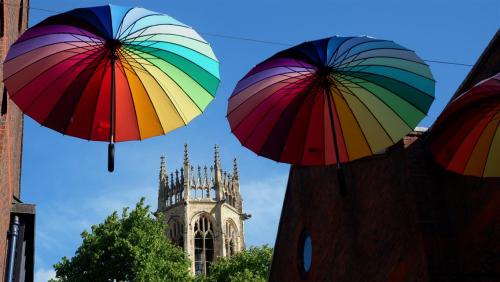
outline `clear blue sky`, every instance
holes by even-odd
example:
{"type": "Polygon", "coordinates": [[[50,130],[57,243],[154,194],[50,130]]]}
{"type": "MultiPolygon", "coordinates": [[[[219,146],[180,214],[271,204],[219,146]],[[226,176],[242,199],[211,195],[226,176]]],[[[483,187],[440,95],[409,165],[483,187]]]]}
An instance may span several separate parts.
{"type": "MultiPolygon", "coordinates": [[[[500,25],[500,2],[496,0],[402,1],[398,0],[376,1],[345,0],[341,1],[254,0],[250,1],[232,0],[150,0],[145,1],[115,1],[111,4],[127,6],[140,6],[167,14],[195,28],[211,43],[221,63],[221,83],[217,96],[204,114],[185,127],[163,136],[143,141],[117,144],[116,172],[110,175],[106,169],[106,144],[89,142],[66,136],[40,126],[29,118],[25,119],[22,178],[22,200],[37,204],[36,241],[36,261],[37,281],[45,281],[51,274],[52,265],[63,256],[72,256],[81,242],[80,233],[115,210],[135,204],[141,196],[146,196],[149,204],[155,209],[160,155],[166,155],[169,170],[181,166],[183,143],[189,143],[191,160],[196,164],[211,164],[213,160],[213,144],[218,143],[221,149],[223,167],[231,168],[234,155],[238,158],[245,210],[254,216],[246,223],[246,241],[248,245],[274,244],[275,236],[285,189],[289,166],[258,157],[243,147],[231,133],[225,117],[227,99],[237,81],[255,64],[286,46],[231,39],[210,35],[215,34],[293,44],[334,35],[365,35],[392,40],[415,51],[424,59],[473,64],[500,25]]],[[[422,121],[421,126],[430,126],[471,68],[431,63],[431,68],[437,82],[436,99],[427,118],[422,121]]],[[[32,7],[64,12],[72,8],[108,4],[103,1],[31,0],[32,7]]],[[[30,26],[54,13],[35,9],[30,9],[30,26]]]]}

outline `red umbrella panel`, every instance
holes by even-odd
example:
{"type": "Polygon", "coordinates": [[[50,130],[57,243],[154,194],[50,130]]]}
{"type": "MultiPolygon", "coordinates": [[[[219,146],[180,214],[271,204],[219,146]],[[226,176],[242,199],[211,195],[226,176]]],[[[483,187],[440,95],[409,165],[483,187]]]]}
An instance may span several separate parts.
{"type": "Polygon", "coordinates": [[[429,137],[431,151],[436,161],[450,171],[466,175],[482,177],[500,177],[500,73],[480,82],[473,87],[450,102],[431,129],[429,137]]]}

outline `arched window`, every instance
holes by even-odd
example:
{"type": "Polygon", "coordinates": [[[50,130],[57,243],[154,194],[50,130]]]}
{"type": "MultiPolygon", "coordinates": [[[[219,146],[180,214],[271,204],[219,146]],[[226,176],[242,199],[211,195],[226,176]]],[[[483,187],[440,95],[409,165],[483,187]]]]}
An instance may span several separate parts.
{"type": "Polygon", "coordinates": [[[196,221],[194,225],[194,236],[195,242],[194,246],[195,250],[195,271],[196,275],[208,275],[209,267],[214,258],[214,235],[212,222],[210,220],[206,215],[201,215],[196,221]]]}
{"type": "Polygon", "coordinates": [[[184,248],[184,225],[180,223],[177,219],[172,219],[168,224],[168,230],[167,232],[170,240],[176,245],[182,248],[184,248]]]}
{"type": "Polygon", "coordinates": [[[238,234],[237,229],[233,221],[228,220],[227,222],[226,220],[225,233],[226,237],[225,240],[226,256],[231,256],[235,254],[237,250],[237,238],[238,234]]]}

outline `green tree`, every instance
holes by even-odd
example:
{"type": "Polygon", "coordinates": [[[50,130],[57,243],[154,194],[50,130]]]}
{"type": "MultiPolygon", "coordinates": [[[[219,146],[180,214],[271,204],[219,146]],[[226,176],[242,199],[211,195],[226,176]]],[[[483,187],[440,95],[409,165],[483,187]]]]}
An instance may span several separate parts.
{"type": "Polygon", "coordinates": [[[56,279],[51,281],[67,282],[108,281],[145,281],[149,282],[164,281],[192,281],[189,268],[190,262],[185,253],[178,247],[170,243],[164,234],[166,226],[160,215],[157,220],[150,212],[150,207],[144,204],[144,198],[142,198],[135,208],[129,213],[127,208],[123,208],[121,219],[116,212],[106,218],[104,223],[92,226],[91,232],[84,231],[81,235],[83,239],[82,245],[77,249],[75,256],[70,259],[63,257],[54,267],[56,271],[56,279]]]}
{"type": "Polygon", "coordinates": [[[220,258],[210,266],[209,276],[204,280],[210,282],[263,282],[267,281],[271,265],[273,249],[266,245],[259,247],[251,247],[247,250],[245,250],[233,256],[220,258]]]}

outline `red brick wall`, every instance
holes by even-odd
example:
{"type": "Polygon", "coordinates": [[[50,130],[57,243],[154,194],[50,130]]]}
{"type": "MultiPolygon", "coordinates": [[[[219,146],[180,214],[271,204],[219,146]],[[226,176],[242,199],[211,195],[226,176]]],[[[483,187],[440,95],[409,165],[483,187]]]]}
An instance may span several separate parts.
{"type": "MultiPolygon", "coordinates": [[[[5,259],[7,248],[6,241],[10,218],[11,205],[13,200],[13,196],[20,197],[20,183],[22,143],[23,116],[18,107],[9,100],[7,114],[0,117],[0,273],[2,277],[5,272],[5,259]]],[[[10,0],[5,4],[1,4],[4,11],[4,36],[1,38],[2,42],[0,52],[2,62],[11,43],[18,37],[19,31],[19,22],[20,0],[10,0]]],[[[21,29],[25,29],[27,25],[28,9],[24,7],[21,29]]],[[[1,103],[4,86],[0,82],[0,101],[1,103]]],[[[3,77],[3,70],[0,70],[0,76],[3,77]]],[[[26,5],[28,0],[23,0],[26,5]]]]}
{"type": "Polygon", "coordinates": [[[299,251],[299,237],[304,227],[311,231],[313,255],[311,271],[307,277],[307,281],[390,281],[425,280],[427,267],[423,249],[423,240],[418,226],[413,192],[405,181],[404,153],[400,150],[394,152],[355,162],[344,167],[347,184],[347,195],[344,199],[339,193],[336,180],[336,166],[322,167],[292,167],[279,229],[278,238],[276,242],[271,281],[298,281],[300,273],[297,266],[299,251]]]}
{"type": "Polygon", "coordinates": [[[270,281],[300,281],[299,263],[299,239],[304,227],[311,232],[313,248],[312,267],[306,281],[499,281],[500,277],[500,181],[461,176],[447,172],[435,164],[425,149],[424,141],[413,134],[384,154],[352,162],[344,166],[347,185],[347,196],[343,199],[338,192],[335,167],[292,167],[278,231],[270,281]]]}

